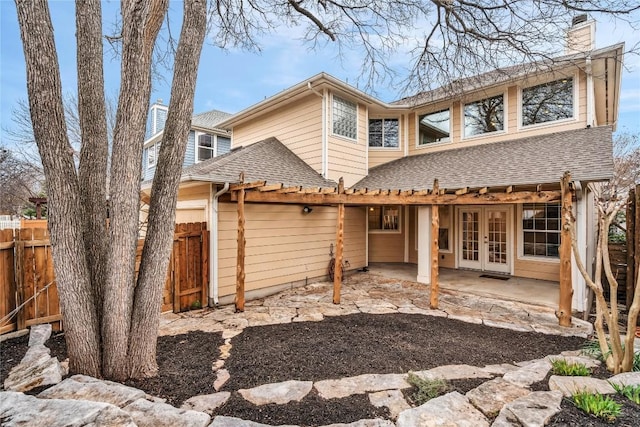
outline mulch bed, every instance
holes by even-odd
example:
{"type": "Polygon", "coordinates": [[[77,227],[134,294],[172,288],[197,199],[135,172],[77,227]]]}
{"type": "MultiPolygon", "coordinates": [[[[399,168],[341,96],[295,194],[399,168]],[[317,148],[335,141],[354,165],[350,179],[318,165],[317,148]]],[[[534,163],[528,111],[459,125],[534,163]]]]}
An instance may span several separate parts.
{"type": "MultiPolygon", "coordinates": [[[[364,394],[341,399],[323,400],[314,390],[300,402],[278,405],[256,406],[242,399],[236,390],[270,383],[296,379],[313,381],[372,373],[404,373],[411,370],[424,370],[443,365],[454,364],[484,365],[519,362],[580,348],[586,340],[575,337],[563,337],[501,329],[430,316],[399,314],[379,315],[356,314],[346,316],[330,317],[321,322],[308,322],[252,327],[232,339],[231,357],[224,363],[232,377],[222,390],[232,392],[232,397],[217,413],[273,425],[282,424],[315,425],[352,422],[364,418],[388,418],[387,408],[374,408],[364,394]]],[[[192,332],[184,335],[159,337],[158,345],[159,377],[127,383],[178,406],[190,396],[212,393],[215,376],[211,366],[219,356],[219,346],[224,342],[219,333],[192,332]]],[[[550,426],[638,425],[640,407],[625,399],[623,415],[616,424],[598,424],[598,420],[583,413],[565,399],[562,412],[554,417],[550,426]]],[[[0,343],[0,380],[3,381],[11,367],[18,363],[26,350],[28,336],[0,343]]],[[[48,345],[59,359],[65,359],[63,335],[53,336],[48,345]]],[[[480,384],[478,380],[451,381],[451,387],[463,393],[480,384]]],[[[534,389],[545,390],[545,384],[541,382],[534,389]]]]}

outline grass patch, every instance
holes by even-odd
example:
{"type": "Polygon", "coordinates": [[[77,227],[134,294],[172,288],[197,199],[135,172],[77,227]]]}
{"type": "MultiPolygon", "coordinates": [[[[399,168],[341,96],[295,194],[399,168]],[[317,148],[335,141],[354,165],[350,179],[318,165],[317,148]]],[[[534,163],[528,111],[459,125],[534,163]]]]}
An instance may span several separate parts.
{"type": "Polygon", "coordinates": [[[584,391],[576,393],[572,397],[573,403],[579,408],[585,412],[603,420],[607,422],[613,422],[621,414],[621,405],[614,401],[610,397],[584,391]]]}
{"type": "Polygon", "coordinates": [[[424,379],[412,373],[409,373],[407,381],[411,385],[417,389],[410,397],[410,399],[415,406],[419,406],[434,398],[439,396],[445,393],[449,390],[449,386],[445,380],[441,379],[424,379]]]}
{"type": "Polygon", "coordinates": [[[591,374],[591,370],[581,363],[571,363],[564,359],[557,359],[552,362],[552,370],[553,374],[557,375],[566,376],[588,376],[591,374]]]}
{"type": "Polygon", "coordinates": [[[613,383],[611,383],[612,387],[616,390],[617,393],[623,396],[637,404],[640,405],[640,385],[627,385],[625,386],[613,383]]]}

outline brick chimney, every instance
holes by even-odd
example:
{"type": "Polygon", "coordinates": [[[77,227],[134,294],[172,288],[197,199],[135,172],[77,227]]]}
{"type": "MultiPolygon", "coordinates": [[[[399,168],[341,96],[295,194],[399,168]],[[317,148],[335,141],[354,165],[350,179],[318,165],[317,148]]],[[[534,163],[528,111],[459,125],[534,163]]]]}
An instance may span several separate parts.
{"type": "Polygon", "coordinates": [[[595,49],[595,20],[589,18],[585,13],[581,15],[578,15],[573,18],[571,27],[567,32],[567,41],[565,51],[566,54],[570,54],[587,52],[595,49]]]}

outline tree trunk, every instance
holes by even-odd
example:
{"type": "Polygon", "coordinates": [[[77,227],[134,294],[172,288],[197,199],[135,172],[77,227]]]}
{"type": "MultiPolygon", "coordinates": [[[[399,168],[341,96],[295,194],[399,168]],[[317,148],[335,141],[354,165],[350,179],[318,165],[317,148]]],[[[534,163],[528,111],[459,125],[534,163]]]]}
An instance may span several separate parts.
{"type": "Polygon", "coordinates": [[[130,1],[122,1],[122,54],[121,83],[113,144],[113,150],[110,176],[113,181],[110,187],[110,217],[109,236],[111,243],[109,250],[107,268],[109,272],[104,290],[102,334],[103,342],[103,372],[105,377],[116,380],[126,380],[128,371],[127,360],[134,288],[135,258],[137,244],[140,182],[142,149],[151,85],[151,69],[154,44],[168,7],[168,0],[130,1]]]}
{"type": "Polygon", "coordinates": [[[17,11],[24,51],[26,66],[28,96],[34,134],[42,162],[48,190],[49,219],[48,223],[51,239],[53,257],[61,308],[64,317],[68,352],[71,372],[99,377],[101,373],[100,366],[99,326],[89,280],[89,274],[82,232],[82,207],[79,186],[75,170],[72,148],[69,144],[64,114],[59,68],[48,4],[46,0],[16,0],[17,11]]]}
{"type": "Polygon", "coordinates": [[[184,4],[184,19],[178,48],[175,59],[174,73],[169,110],[151,194],[148,225],[134,301],[132,324],[129,343],[129,375],[134,378],[153,376],[157,374],[156,347],[162,293],[172,245],[175,220],[175,209],[182,166],[187,144],[193,110],[194,95],[200,55],[206,32],[206,0],[186,0],[184,4]]]}
{"type": "Polygon", "coordinates": [[[106,275],[106,257],[109,241],[107,237],[106,222],[107,218],[106,187],[108,140],[104,91],[102,33],[101,4],[100,0],[87,0],[76,3],[76,27],[84,31],[77,31],[78,107],[79,125],[81,141],[81,150],[78,174],[84,221],[84,241],[86,253],[89,260],[88,265],[92,292],[99,324],[101,323],[102,301],[102,290],[106,275]]]}

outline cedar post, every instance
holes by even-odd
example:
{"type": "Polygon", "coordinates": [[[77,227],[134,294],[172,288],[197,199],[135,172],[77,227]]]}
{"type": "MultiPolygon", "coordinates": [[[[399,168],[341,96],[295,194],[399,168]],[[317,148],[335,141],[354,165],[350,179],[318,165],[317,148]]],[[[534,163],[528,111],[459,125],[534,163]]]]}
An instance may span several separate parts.
{"type": "MultiPolygon", "coordinates": [[[[244,208],[245,190],[243,187],[238,190],[237,205],[238,224],[237,237],[237,261],[236,284],[236,291],[235,304],[236,312],[244,312],[245,294],[245,247],[246,243],[245,234],[245,212],[244,208]]],[[[244,175],[243,172],[240,176],[241,182],[244,182],[244,175]]]]}
{"type": "MultiPolygon", "coordinates": [[[[16,230],[15,245],[15,267],[16,289],[17,289],[16,296],[16,308],[21,306],[24,301],[24,285],[25,287],[24,278],[25,273],[24,270],[24,249],[25,245],[24,241],[23,230],[16,230]]],[[[26,306],[17,311],[16,330],[21,330],[26,329],[26,315],[25,317],[26,306]]]]}
{"type": "Polygon", "coordinates": [[[570,227],[570,219],[572,215],[572,198],[573,192],[571,186],[571,176],[569,172],[565,172],[561,181],[562,196],[561,219],[561,241],[559,250],[560,262],[559,305],[557,315],[560,326],[571,326],[572,304],[572,295],[573,295],[571,271],[571,251],[572,249],[570,227]]]}
{"type": "Polygon", "coordinates": [[[634,296],[635,274],[635,225],[635,219],[637,206],[635,202],[636,200],[636,188],[632,188],[629,193],[626,211],[626,238],[627,254],[626,287],[625,300],[627,310],[629,310],[634,296]]]}
{"type": "MultiPolygon", "coordinates": [[[[438,309],[439,283],[439,209],[438,205],[431,205],[432,222],[431,226],[431,275],[430,280],[431,284],[430,299],[430,309],[438,309]]],[[[433,194],[438,194],[439,190],[439,184],[437,179],[435,179],[433,187],[433,194]]]]}
{"type": "Polygon", "coordinates": [[[343,203],[338,204],[337,232],[336,243],[335,270],[334,276],[333,299],[333,304],[340,304],[341,290],[341,285],[343,273],[342,269],[343,255],[344,231],[344,218],[345,208],[343,203]]]}

